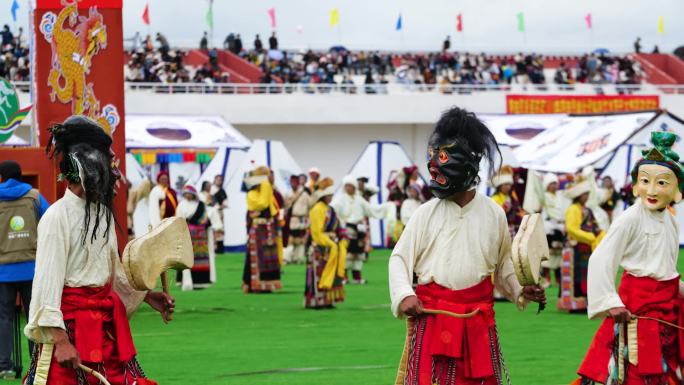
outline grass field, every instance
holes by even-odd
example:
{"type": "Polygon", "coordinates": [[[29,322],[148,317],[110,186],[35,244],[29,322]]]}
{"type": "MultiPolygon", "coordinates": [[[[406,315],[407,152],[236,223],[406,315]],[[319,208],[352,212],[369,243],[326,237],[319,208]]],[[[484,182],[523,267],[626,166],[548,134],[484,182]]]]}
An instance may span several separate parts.
{"type": "MultiPolygon", "coordinates": [[[[364,286],[347,286],[347,300],[333,310],[306,310],[302,307],[304,279],[304,267],[300,265],[286,265],[283,280],[284,289],[278,293],[245,295],[240,290],[243,254],[224,254],[217,259],[218,283],[209,289],[191,292],[174,291],[177,301],[176,319],[168,325],[163,324],[159,316],[144,305],[132,320],[133,335],[141,363],[148,376],[162,384],[242,385],[279,384],[305,385],[309,384],[342,385],[388,385],[393,383],[405,336],[405,323],[393,318],[389,310],[386,267],[389,251],[376,251],[372,255],[364,273],[370,282],[364,286]]],[[[521,313],[511,303],[497,303],[495,307],[505,357],[514,385],[549,385],[566,384],[575,378],[574,374],[599,323],[587,320],[586,315],[568,315],[555,310],[556,286],[547,293],[551,300],[544,312],[536,316],[536,305],[521,313]]]]}

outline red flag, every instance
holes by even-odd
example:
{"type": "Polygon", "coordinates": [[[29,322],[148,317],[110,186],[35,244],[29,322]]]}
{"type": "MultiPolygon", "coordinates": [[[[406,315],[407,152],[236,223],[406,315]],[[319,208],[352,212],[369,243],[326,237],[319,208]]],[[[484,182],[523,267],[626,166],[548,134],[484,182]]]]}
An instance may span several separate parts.
{"type": "Polygon", "coordinates": [[[592,29],[592,17],[591,13],[588,13],[585,17],[585,19],[587,26],[588,29],[592,29]]]}
{"type": "Polygon", "coordinates": [[[149,3],[147,3],[145,7],[144,11],[142,15],[143,23],[147,25],[150,25],[149,10],[149,3]]]}
{"type": "Polygon", "coordinates": [[[270,18],[272,28],[276,28],[276,19],[275,8],[271,8],[268,10],[268,14],[270,18]]]}
{"type": "Polygon", "coordinates": [[[462,14],[460,12],[457,16],[456,21],[457,21],[456,26],[457,33],[458,32],[462,32],[463,30],[462,14]]]}

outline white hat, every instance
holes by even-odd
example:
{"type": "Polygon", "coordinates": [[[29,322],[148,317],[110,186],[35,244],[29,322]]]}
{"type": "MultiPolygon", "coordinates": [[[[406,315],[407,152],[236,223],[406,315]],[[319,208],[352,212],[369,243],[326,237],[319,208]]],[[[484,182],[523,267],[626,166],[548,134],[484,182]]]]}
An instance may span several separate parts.
{"type": "Polygon", "coordinates": [[[369,185],[365,186],[365,192],[370,194],[373,195],[377,194],[379,192],[379,188],[376,186],[372,185],[369,185]]]}
{"type": "Polygon", "coordinates": [[[545,191],[551,183],[559,183],[559,181],[557,175],[552,173],[548,173],[543,176],[543,187],[545,191]]]}
{"type": "Polygon", "coordinates": [[[325,178],[319,182],[317,188],[312,195],[314,202],[318,201],[325,196],[334,195],[335,191],[334,185],[334,181],[330,178],[325,178]]]}
{"type": "Polygon", "coordinates": [[[569,199],[574,199],[582,195],[582,194],[590,192],[591,187],[589,182],[585,177],[579,176],[573,184],[565,188],[565,194],[569,199]]]}
{"type": "Polygon", "coordinates": [[[313,167],[308,170],[308,172],[309,174],[314,173],[316,173],[320,175],[321,173],[319,169],[315,167],[313,167]]]}
{"type": "Polygon", "coordinates": [[[258,166],[251,171],[245,174],[243,181],[248,190],[249,190],[259,185],[268,179],[270,172],[267,166],[258,166]]]}
{"type": "Polygon", "coordinates": [[[512,167],[508,165],[503,165],[497,174],[493,176],[491,180],[491,184],[495,189],[502,185],[507,184],[513,184],[514,180],[513,179],[513,172],[512,167]]]}
{"type": "Polygon", "coordinates": [[[346,175],[343,179],[342,184],[344,185],[348,185],[348,184],[353,186],[356,187],[357,183],[357,178],[351,175],[346,175]]]}

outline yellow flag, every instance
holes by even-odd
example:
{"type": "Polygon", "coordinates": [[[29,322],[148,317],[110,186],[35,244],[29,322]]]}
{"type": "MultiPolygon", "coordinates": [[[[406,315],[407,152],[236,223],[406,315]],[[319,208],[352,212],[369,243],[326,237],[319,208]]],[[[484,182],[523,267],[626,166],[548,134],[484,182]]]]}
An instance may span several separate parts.
{"type": "Polygon", "coordinates": [[[338,8],[333,8],[330,12],[330,26],[333,27],[338,25],[340,20],[340,16],[338,8]]]}
{"type": "Polygon", "coordinates": [[[664,34],[665,32],[664,16],[660,16],[658,20],[658,34],[664,34]]]}

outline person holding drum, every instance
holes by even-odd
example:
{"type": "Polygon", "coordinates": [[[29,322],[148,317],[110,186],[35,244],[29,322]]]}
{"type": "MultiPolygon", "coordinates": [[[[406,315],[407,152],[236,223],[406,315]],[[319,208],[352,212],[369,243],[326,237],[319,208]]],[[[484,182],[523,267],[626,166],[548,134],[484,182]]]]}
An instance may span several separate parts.
{"type": "Polygon", "coordinates": [[[682,384],[681,374],[684,363],[682,332],[684,321],[681,315],[683,283],[676,268],[679,251],[679,230],[677,221],[670,209],[681,200],[684,189],[684,169],[672,147],[676,140],[675,134],[667,132],[653,132],[651,137],[654,147],[643,151],[643,158],[638,161],[631,173],[633,193],[638,200],[613,222],[606,236],[589,258],[588,275],[588,315],[590,319],[605,317],[592,342],[578,373],[581,377],[575,384],[682,384]],[[619,288],[615,288],[615,279],[620,266],[624,271],[619,288]]]}
{"type": "Polygon", "coordinates": [[[24,384],[55,384],[68,385],[101,383],[99,378],[104,377],[113,385],[133,384],[146,385],[157,383],[146,378],[137,361],[127,315],[131,315],[143,301],[161,313],[165,322],[170,319],[175,307],[173,298],[162,292],[136,291],[130,285],[118,256],[117,241],[112,206],[117,182],[120,176],[111,148],[112,140],[96,122],[81,116],[73,116],[51,128],[51,139],[46,150],[53,157],[57,157],[62,178],[69,184],[64,196],[50,207],[39,221],[33,296],[30,306],[28,323],[24,331],[28,338],[39,344],[34,350],[31,365],[24,384]]]}
{"type": "Polygon", "coordinates": [[[492,164],[499,151],[497,142],[491,132],[474,114],[456,107],[443,113],[429,140],[430,189],[437,198],[420,206],[411,218],[392,253],[389,263],[389,284],[392,313],[399,318],[410,317],[404,354],[397,378],[397,383],[424,385],[436,383],[477,384],[501,384],[503,363],[501,358],[494,316],[494,286],[522,311],[529,301],[546,302],[544,291],[537,285],[521,286],[517,281],[511,259],[511,239],[505,213],[493,200],[476,192],[480,161],[485,158],[492,164]],[[414,272],[419,280],[415,292],[412,286],[414,272]]]}

